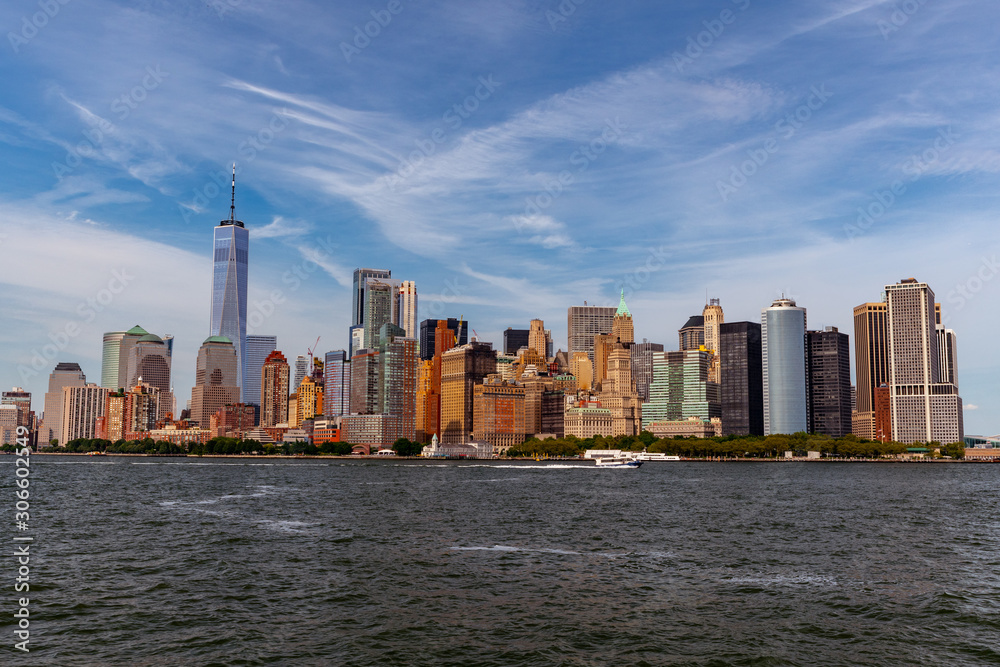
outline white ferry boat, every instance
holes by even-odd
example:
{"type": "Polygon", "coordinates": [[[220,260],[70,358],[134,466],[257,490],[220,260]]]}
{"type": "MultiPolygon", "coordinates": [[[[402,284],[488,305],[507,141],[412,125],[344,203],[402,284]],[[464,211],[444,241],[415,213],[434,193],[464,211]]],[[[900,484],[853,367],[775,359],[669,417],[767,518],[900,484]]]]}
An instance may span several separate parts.
{"type": "Polygon", "coordinates": [[[681,461],[680,457],[676,455],[669,455],[662,453],[653,453],[641,452],[636,455],[636,458],[641,461],[681,461]]]}
{"type": "Polygon", "coordinates": [[[597,467],[618,467],[637,468],[642,465],[642,461],[629,457],[600,457],[594,459],[597,467]]]}

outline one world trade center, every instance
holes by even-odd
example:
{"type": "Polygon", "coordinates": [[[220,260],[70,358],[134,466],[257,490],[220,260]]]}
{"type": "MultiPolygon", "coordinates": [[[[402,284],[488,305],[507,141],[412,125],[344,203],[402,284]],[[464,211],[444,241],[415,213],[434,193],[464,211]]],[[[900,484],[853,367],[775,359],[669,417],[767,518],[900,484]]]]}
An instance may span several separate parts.
{"type": "MultiPolygon", "coordinates": [[[[243,394],[244,388],[246,349],[247,298],[247,283],[249,232],[235,217],[235,163],[233,173],[231,211],[230,219],[221,221],[214,231],[214,261],[210,336],[223,336],[232,341],[237,355],[237,380],[243,394]]],[[[242,396],[242,402],[247,402],[248,397],[242,396]]]]}

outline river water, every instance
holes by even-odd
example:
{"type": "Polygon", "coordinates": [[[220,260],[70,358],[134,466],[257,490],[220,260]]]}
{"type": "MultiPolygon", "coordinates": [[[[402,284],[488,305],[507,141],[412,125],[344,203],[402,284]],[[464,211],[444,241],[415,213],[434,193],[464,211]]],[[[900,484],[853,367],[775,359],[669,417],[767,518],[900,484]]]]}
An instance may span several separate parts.
{"type": "MultiPolygon", "coordinates": [[[[1000,465],[913,463],[647,463],[640,470],[600,469],[574,463],[531,462],[498,464],[462,462],[32,457],[31,653],[19,653],[5,611],[3,665],[979,665],[1000,663],[1000,465]]],[[[13,519],[13,456],[0,457],[0,497],[13,519]]],[[[2,609],[13,609],[17,596],[6,583],[2,609]]],[[[5,557],[3,579],[12,583],[16,565],[5,557]]]]}

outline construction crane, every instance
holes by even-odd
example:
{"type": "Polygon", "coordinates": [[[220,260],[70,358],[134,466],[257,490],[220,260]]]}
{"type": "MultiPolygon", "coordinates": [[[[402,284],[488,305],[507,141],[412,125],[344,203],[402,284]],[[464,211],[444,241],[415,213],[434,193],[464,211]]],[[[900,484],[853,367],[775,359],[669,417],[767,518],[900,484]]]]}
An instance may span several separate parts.
{"type": "Polygon", "coordinates": [[[311,348],[306,348],[309,356],[309,375],[311,376],[313,372],[314,368],[314,351],[318,348],[318,344],[320,340],[321,336],[318,336],[314,344],[311,348]]]}

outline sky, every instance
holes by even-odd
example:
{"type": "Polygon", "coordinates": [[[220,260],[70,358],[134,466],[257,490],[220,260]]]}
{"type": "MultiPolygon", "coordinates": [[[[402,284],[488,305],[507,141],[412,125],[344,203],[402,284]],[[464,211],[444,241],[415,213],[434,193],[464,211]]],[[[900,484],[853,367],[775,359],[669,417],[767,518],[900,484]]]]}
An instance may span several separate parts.
{"type": "Polygon", "coordinates": [[[502,345],[502,331],[540,317],[564,350],[568,306],[615,305],[623,288],[637,336],[677,349],[677,329],[710,298],[720,298],[726,321],[759,320],[761,310],[783,294],[807,309],[809,329],[836,326],[853,336],[852,307],[880,299],[884,286],[912,276],[931,285],[957,338],[966,434],[999,433],[1000,243],[995,232],[1000,202],[1000,133],[995,129],[1000,90],[1000,4],[986,0],[670,1],[525,0],[519,1],[343,0],[13,0],[0,4],[0,281],[0,385],[28,388],[38,411],[55,363],[76,360],[91,381],[100,382],[102,333],[139,326],[174,337],[173,381],[180,406],[190,397],[198,348],[209,332],[213,227],[229,216],[229,170],[237,163],[236,214],[250,230],[249,311],[251,333],[274,334],[287,358],[304,353],[320,336],[319,351],[347,348],[353,268],[382,268],[417,284],[420,319],[462,316],[483,340],[502,345]]]}

